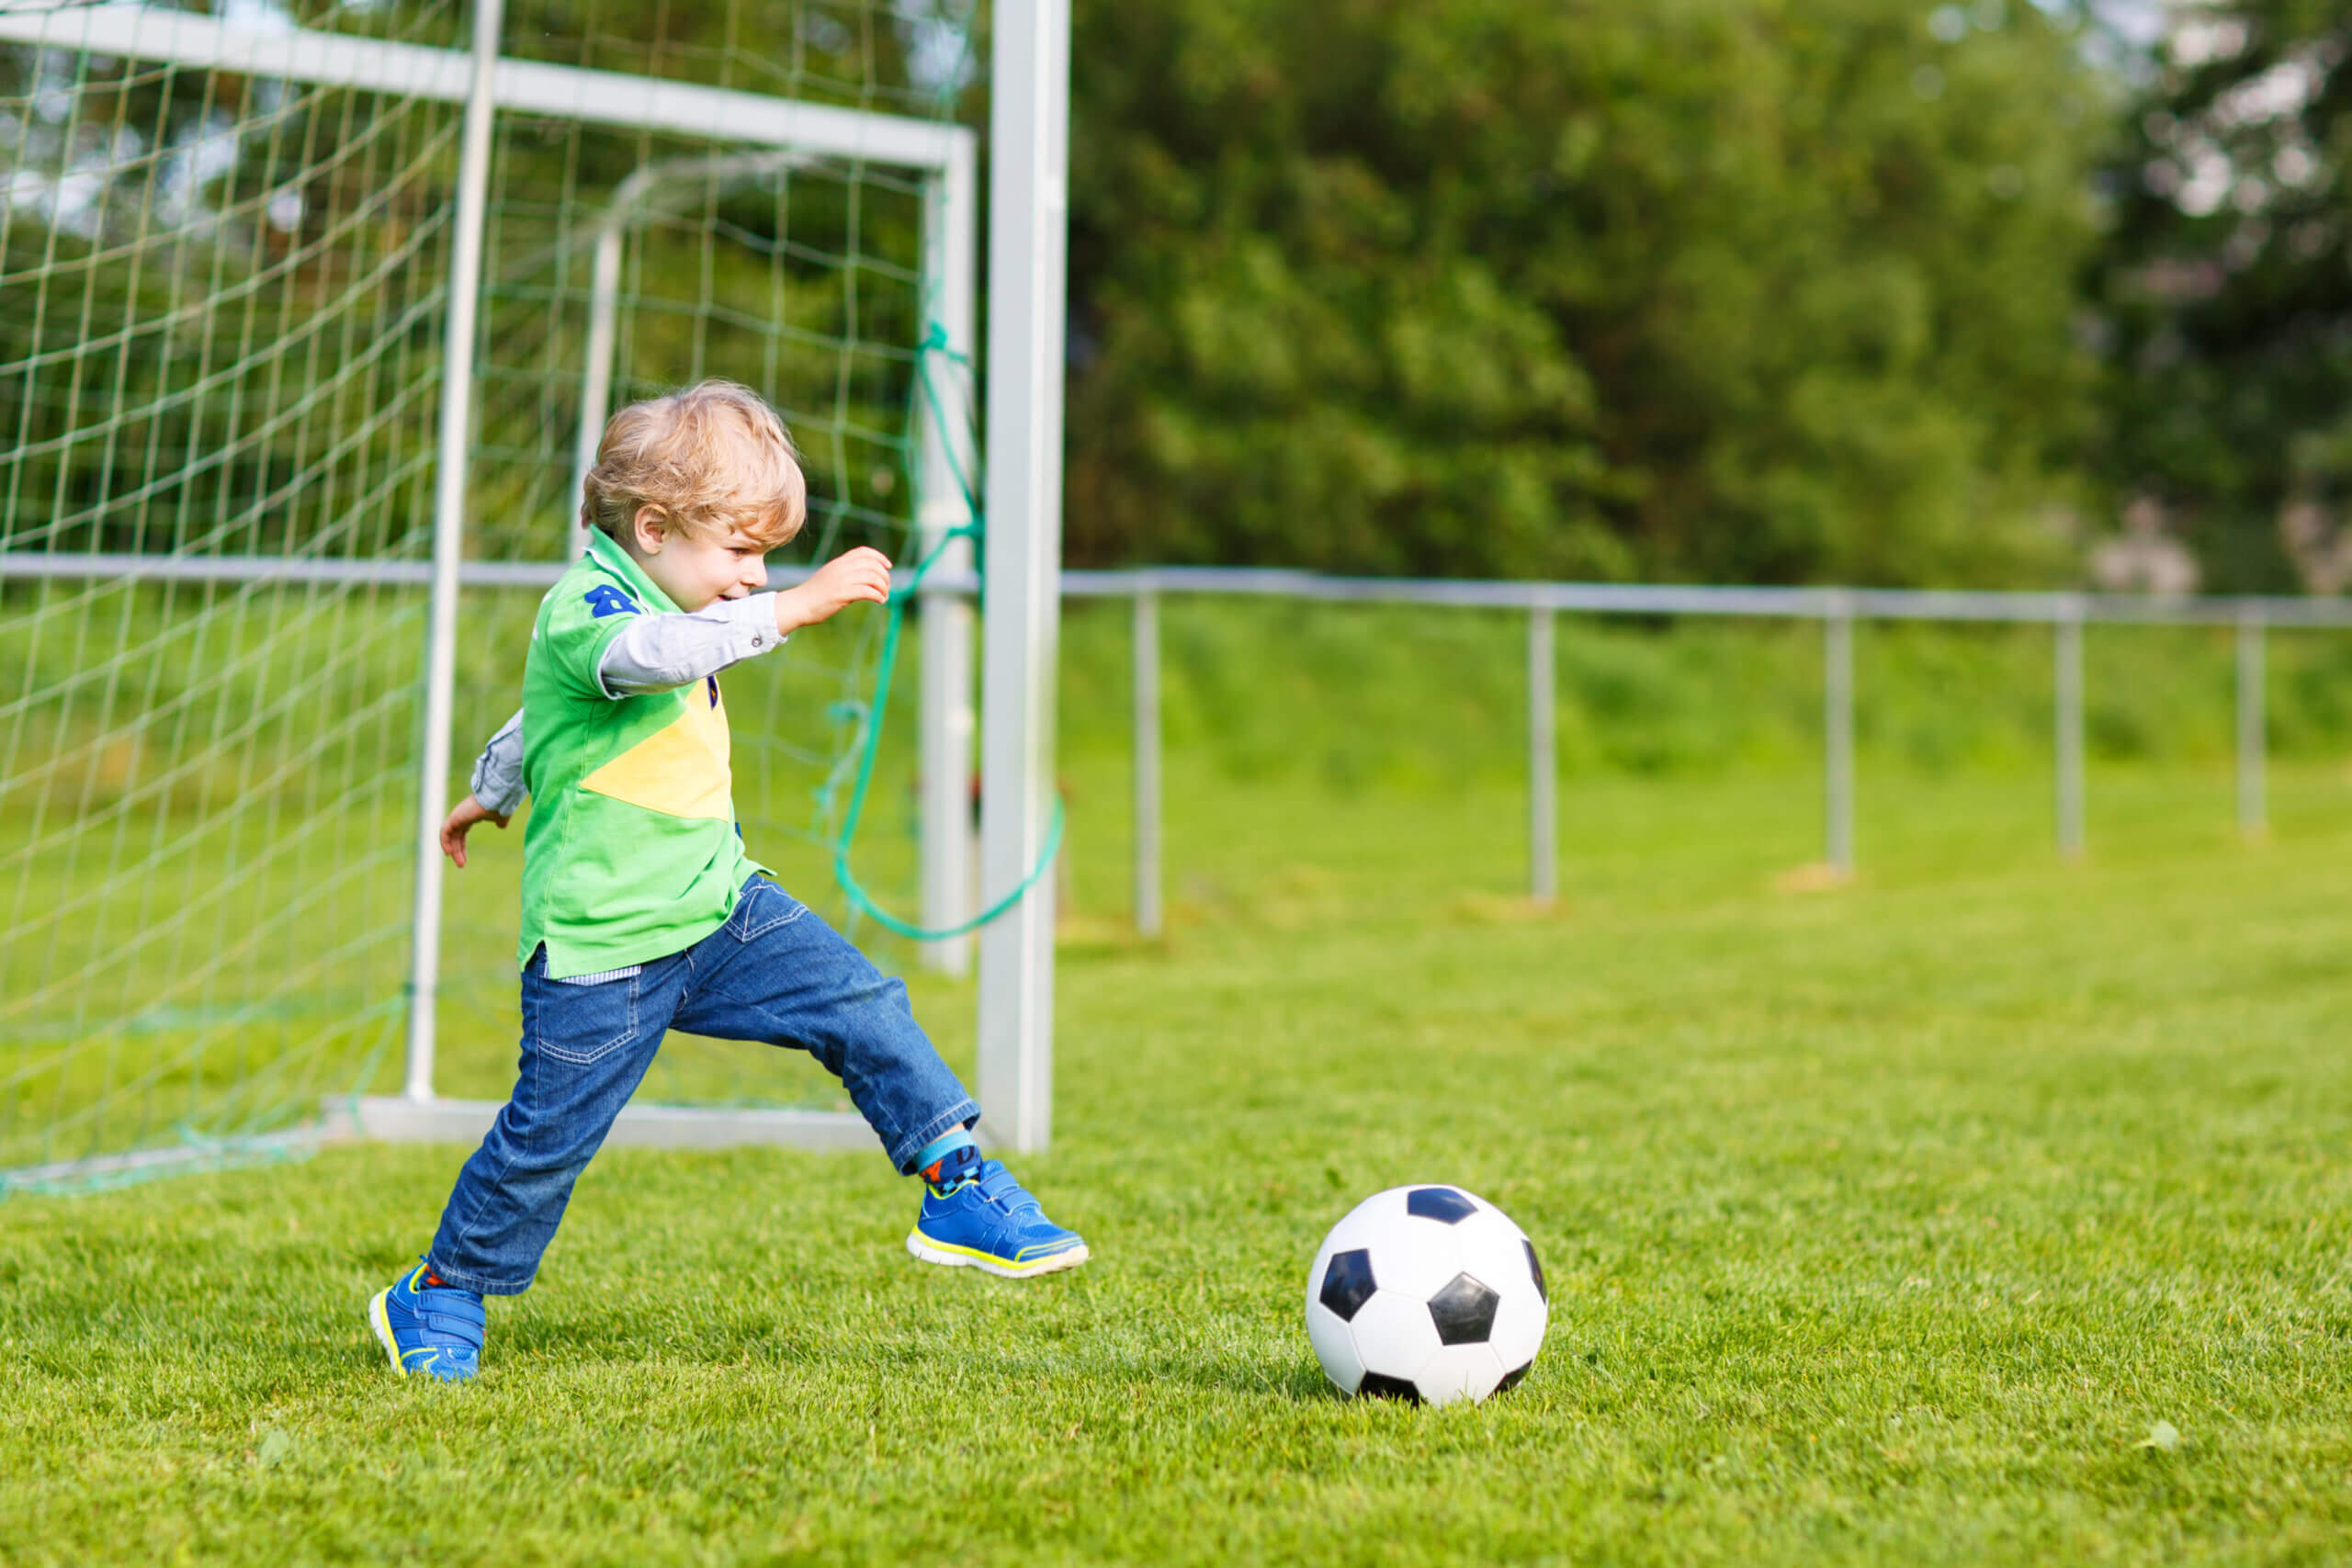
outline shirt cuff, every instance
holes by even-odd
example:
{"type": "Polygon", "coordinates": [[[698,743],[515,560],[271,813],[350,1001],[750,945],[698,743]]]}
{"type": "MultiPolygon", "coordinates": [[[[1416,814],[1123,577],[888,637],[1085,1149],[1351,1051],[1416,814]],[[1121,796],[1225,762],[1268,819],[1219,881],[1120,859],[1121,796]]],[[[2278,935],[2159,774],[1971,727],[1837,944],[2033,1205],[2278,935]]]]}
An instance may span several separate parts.
{"type": "Polygon", "coordinates": [[[497,817],[511,818],[527,795],[523,778],[524,750],[520,730],[521,714],[517,714],[500,728],[480,754],[469,778],[469,790],[479,804],[497,817]]]}
{"type": "Polygon", "coordinates": [[[756,593],[736,601],[722,601],[714,610],[727,620],[739,639],[733,651],[738,660],[773,649],[788,638],[778,631],[774,603],[775,592],[756,593]]]}

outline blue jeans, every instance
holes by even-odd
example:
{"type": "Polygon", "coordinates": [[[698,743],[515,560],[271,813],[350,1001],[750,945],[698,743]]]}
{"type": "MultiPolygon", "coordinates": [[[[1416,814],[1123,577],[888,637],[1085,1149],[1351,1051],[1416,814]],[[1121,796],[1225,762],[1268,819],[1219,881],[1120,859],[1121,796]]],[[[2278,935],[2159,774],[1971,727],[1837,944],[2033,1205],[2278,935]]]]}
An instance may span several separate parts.
{"type": "Polygon", "coordinates": [[[530,1285],[577,1180],[645,1074],[668,1030],[805,1049],[840,1079],[901,1172],[925,1145],[950,1130],[977,1122],[979,1110],[912,1018],[902,982],[882,975],[852,944],[772,882],[756,875],[747,882],[727,924],[689,949],[585,985],[548,979],[543,947],[522,975],[522,1044],[517,1085],[484,1141],[459,1174],[426,1260],[447,1284],[491,1294],[517,1294],[530,1285]]]}

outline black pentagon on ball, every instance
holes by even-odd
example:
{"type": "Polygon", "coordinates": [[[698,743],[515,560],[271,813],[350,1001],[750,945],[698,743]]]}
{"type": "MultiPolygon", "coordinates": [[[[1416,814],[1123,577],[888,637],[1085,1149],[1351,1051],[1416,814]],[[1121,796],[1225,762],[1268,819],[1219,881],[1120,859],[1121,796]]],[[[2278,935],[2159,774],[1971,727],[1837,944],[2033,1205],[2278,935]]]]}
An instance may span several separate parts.
{"type": "Polygon", "coordinates": [[[1361,1249],[1337,1253],[1329,1260],[1317,1297],[1341,1321],[1351,1321],[1377,1288],[1368,1250],[1361,1249]]]}
{"type": "Polygon", "coordinates": [[[1414,1404],[1421,1404],[1421,1396],[1416,1385],[1409,1381],[1367,1371],[1357,1389],[1358,1396],[1393,1398],[1414,1404]]]}
{"type": "Polygon", "coordinates": [[[1508,1391],[1517,1386],[1525,1379],[1532,1368],[1532,1361],[1505,1374],[1497,1386],[1496,1392],[1500,1393],[1508,1391]]]}
{"type": "Polygon", "coordinates": [[[1408,1197],[1408,1212],[1409,1215],[1435,1220],[1449,1224],[1459,1223],[1476,1213],[1476,1205],[1466,1195],[1453,1189],[1445,1187],[1427,1187],[1414,1190],[1408,1197]]]}
{"type": "Polygon", "coordinates": [[[1442,1343],[1448,1346],[1487,1342],[1501,1299],[1499,1293],[1466,1273],[1459,1273],[1429,1300],[1428,1306],[1442,1343]]]}
{"type": "Polygon", "coordinates": [[[1548,1293],[1544,1272],[1531,1242],[1522,1237],[1522,1245],[1526,1252],[1530,1270],[1540,1298],[1548,1303],[1548,1293]]]}

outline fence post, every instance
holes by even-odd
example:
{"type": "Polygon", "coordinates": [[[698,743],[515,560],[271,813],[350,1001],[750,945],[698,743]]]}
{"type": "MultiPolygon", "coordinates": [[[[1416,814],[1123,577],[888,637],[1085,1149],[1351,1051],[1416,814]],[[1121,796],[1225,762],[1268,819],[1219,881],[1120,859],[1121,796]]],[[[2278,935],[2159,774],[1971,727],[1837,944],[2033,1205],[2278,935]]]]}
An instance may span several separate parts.
{"type": "Polygon", "coordinates": [[[2250,838],[2261,836],[2267,830],[2265,626],[2257,610],[2243,611],[2236,637],[2237,793],[2238,820],[2241,832],[2250,838]]]}
{"type": "Polygon", "coordinates": [[[1854,869],[1853,687],[1852,681],[1853,615],[1850,606],[1842,601],[1824,617],[1824,672],[1825,860],[1830,870],[1849,876],[1854,869]]]}
{"type": "Polygon", "coordinates": [[[433,569],[426,660],[404,1093],[413,1101],[433,1099],[439,946],[443,885],[438,833],[446,811],[453,717],[455,650],[468,462],[472,425],[472,378],[493,111],[492,83],[503,28],[503,0],[475,0],[472,34],[472,76],[463,126],[445,332],[435,507],[433,569]]]}
{"type": "Polygon", "coordinates": [[[1530,608],[1528,629],[1528,725],[1530,747],[1530,897],[1538,905],[1556,901],[1558,891],[1556,697],[1555,693],[1555,611],[1540,603],[1530,608]]]}
{"type": "Polygon", "coordinates": [[[1135,926],[1139,936],[1154,940],[1162,933],[1161,861],[1161,737],[1159,596],[1155,589],[1138,592],[1133,599],[1133,896],[1135,926]]]}
{"type": "Polygon", "coordinates": [[[2084,852],[2083,659],[2083,611],[2079,603],[2069,598],[2054,625],[2054,697],[2055,806],[2057,846],[2062,855],[2073,858],[2084,852]]]}

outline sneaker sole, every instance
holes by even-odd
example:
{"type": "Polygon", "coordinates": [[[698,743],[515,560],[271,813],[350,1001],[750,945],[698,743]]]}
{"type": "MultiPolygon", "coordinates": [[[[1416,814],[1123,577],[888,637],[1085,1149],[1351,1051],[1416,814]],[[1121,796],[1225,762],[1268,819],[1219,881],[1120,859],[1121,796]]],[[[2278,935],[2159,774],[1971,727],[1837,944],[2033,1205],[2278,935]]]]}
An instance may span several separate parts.
{"type": "Polygon", "coordinates": [[[1025,1265],[1014,1264],[967,1249],[944,1247],[928,1240],[918,1232],[910,1232],[906,1243],[909,1252],[922,1260],[948,1267],[972,1267],[999,1277],[1010,1279],[1027,1279],[1074,1268],[1088,1261],[1091,1254],[1084,1244],[1025,1265]]]}
{"type": "Polygon", "coordinates": [[[389,1292],[389,1289],[379,1292],[370,1302],[368,1309],[369,1323],[374,1335],[386,1352],[396,1374],[405,1377],[409,1372],[402,1363],[394,1340],[389,1319],[387,1306],[389,1292]]]}

